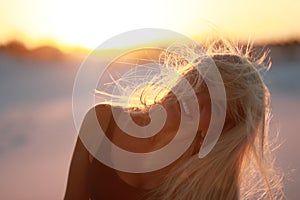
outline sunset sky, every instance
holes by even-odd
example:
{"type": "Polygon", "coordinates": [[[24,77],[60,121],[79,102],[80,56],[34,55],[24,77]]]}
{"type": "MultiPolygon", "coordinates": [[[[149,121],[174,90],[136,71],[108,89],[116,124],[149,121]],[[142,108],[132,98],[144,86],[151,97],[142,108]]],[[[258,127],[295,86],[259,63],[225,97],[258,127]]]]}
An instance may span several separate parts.
{"type": "Polygon", "coordinates": [[[165,1],[157,0],[148,1],[136,0],[119,1],[113,0],[101,1],[85,0],[87,1],[61,0],[28,0],[24,1],[20,0],[0,0],[0,43],[4,43],[15,39],[23,41],[27,46],[32,47],[45,44],[50,44],[62,47],[66,45],[71,46],[78,46],[88,48],[92,48],[97,46],[107,39],[117,34],[134,29],[150,27],[170,29],[185,34],[189,36],[208,31],[220,32],[244,40],[250,38],[255,41],[261,42],[278,41],[289,39],[300,39],[300,11],[300,0],[266,0],[262,1],[258,0],[245,1],[231,0],[191,0],[179,1],[169,0],[165,1]]]}

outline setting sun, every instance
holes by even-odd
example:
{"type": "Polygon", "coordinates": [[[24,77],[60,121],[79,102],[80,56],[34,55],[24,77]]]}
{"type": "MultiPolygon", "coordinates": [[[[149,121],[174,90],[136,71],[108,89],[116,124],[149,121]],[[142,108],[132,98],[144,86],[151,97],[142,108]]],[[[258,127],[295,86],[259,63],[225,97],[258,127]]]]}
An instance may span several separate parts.
{"type": "Polygon", "coordinates": [[[252,39],[260,41],[269,41],[280,40],[288,38],[299,38],[300,28],[293,23],[299,19],[299,13],[296,9],[300,7],[300,2],[291,0],[285,1],[283,5],[270,1],[258,1],[258,0],[241,3],[233,0],[224,2],[220,0],[207,1],[205,0],[197,1],[193,0],[180,2],[155,0],[150,2],[133,0],[129,1],[75,1],[67,0],[63,1],[55,0],[51,1],[45,0],[41,1],[31,0],[27,1],[13,0],[9,2],[2,0],[0,3],[1,8],[0,17],[0,42],[4,43],[8,41],[17,39],[22,41],[29,47],[33,47],[45,44],[49,44],[60,47],[77,46],[91,49],[97,46],[107,39],[120,33],[134,29],[151,27],[168,29],[185,34],[189,36],[208,31],[225,33],[229,35],[243,40],[252,39]]]}

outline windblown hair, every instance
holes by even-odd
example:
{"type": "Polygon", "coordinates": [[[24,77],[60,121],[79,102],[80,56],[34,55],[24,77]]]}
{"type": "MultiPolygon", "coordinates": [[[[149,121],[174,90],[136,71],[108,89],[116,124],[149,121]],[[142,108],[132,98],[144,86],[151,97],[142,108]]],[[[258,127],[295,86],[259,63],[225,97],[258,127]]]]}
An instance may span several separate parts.
{"type": "MultiPolygon", "coordinates": [[[[196,92],[208,92],[204,77],[194,67],[206,64],[205,59],[195,61],[203,52],[213,60],[222,77],[226,92],[227,104],[226,119],[223,131],[217,143],[208,155],[200,159],[197,153],[203,140],[201,136],[197,135],[191,147],[185,155],[189,155],[167,173],[164,181],[161,185],[149,192],[147,199],[181,200],[186,199],[192,200],[241,199],[280,199],[284,198],[282,190],[282,174],[274,165],[274,159],[271,155],[272,151],[269,141],[268,132],[270,113],[270,93],[261,76],[261,70],[269,69],[270,65],[267,54],[255,55],[251,45],[245,47],[226,40],[219,41],[209,41],[202,44],[201,49],[190,47],[176,47],[177,50],[170,52],[166,51],[160,56],[164,65],[174,69],[181,75],[187,79],[196,92]]],[[[176,98],[170,91],[162,91],[162,88],[155,89],[162,79],[149,86],[145,87],[140,97],[142,104],[147,105],[147,99],[155,90],[157,98],[155,102],[172,101],[176,98]]],[[[181,78],[170,83],[175,89],[181,78]]]]}
{"type": "MultiPolygon", "coordinates": [[[[224,83],[227,99],[227,106],[225,127],[216,145],[208,155],[201,159],[192,151],[190,152],[191,156],[184,160],[180,165],[176,165],[175,169],[171,170],[167,176],[165,182],[149,194],[149,199],[170,199],[174,200],[185,199],[206,199],[278,199],[283,198],[281,173],[274,169],[274,160],[271,156],[271,152],[268,135],[268,131],[270,112],[270,96],[268,88],[264,83],[260,73],[261,69],[267,69],[271,66],[265,53],[258,58],[253,57],[253,49],[249,46],[245,47],[237,45],[225,40],[214,42],[208,42],[202,46],[208,56],[212,58],[220,73],[224,83]]],[[[181,72],[185,78],[189,80],[195,91],[207,90],[199,72],[192,65],[189,68],[183,67],[181,72]]],[[[195,57],[196,51],[184,48],[185,57],[195,57]]],[[[166,55],[165,61],[167,66],[171,63],[172,67],[179,59],[171,60],[170,55],[166,55]]],[[[198,148],[203,138],[197,136],[191,149],[198,148]]],[[[173,97],[167,95],[163,100],[173,97]]],[[[180,61],[176,66],[180,65],[185,62],[180,61]]],[[[200,62],[198,65],[205,64],[200,62]]]]}

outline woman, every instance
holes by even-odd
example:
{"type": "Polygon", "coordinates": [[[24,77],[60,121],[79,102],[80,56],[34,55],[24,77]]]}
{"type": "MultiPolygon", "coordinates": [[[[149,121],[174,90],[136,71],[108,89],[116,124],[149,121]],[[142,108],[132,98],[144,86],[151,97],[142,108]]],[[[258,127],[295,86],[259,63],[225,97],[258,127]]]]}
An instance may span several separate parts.
{"type": "MultiPolygon", "coordinates": [[[[255,60],[250,56],[251,48],[239,48],[231,43],[224,40],[203,45],[208,56],[213,60],[222,77],[226,93],[227,110],[223,130],[214,148],[203,158],[199,159],[198,153],[205,137],[210,123],[211,117],[211,100],[207,84],[204,80],[204,74],[200,75],[194,64],[189,64],[187,57],[194,57],[197,50],[183,48],[178,54],[163,52],[164,64],[173,68],[189,82],[197,97],[199,111],[201,115],[196,136],[190,146],[181,157],[164,168],[144,173],[129,173],[113,169],[103,164],[91,155],[79,138],[75,148],[71,164],[65,199],[143,199],[190,199],[194,200],[205,199],[275,199],[282,198],[281,177],[274,169],[268,142],[269,103],[269,92],[260,75],[258,67],[269,67],[265,62],[265,55],[255,60]]],[[[148,138],[135,138],[124,133],[118,126],[112,114],[111,105],[99,105],[95,107],[97,121],[109,139],[115,144],[127,151],[139,153],[155,151],[167,145],[174,137],[179,126],[182,112],[188,115],[197,108],[181,102],[173,92],[177,89],[185,92],[181,77],[179,78],[171,91],[156,88],[158,84],[154,83],[144,88],[140,95],[140,103],[144,107],[123,109],[119,107],[114,107],[118,113],[129,112],[134,122],[140,126],[145,126],[150,122],[149,111],[152,106],[158,104],[165,108],[167,115],[165,125],[155,136],[148,138]],[[155,100],[149,103],[149,99],[155,100]]],[[[94,128],[88,125],[92,115],[89,111],[81,127],[80,134],[86,134],[94,128]]],[[[206,65],[205,60],[197,60],[197,65],[206,65]]]]}

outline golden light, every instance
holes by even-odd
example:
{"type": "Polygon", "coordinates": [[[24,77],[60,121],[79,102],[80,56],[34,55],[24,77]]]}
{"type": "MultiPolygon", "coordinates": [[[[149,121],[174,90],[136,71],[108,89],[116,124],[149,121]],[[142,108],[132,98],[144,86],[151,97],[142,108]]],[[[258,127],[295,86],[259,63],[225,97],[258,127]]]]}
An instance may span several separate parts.
{"type": "MultiPolygon", "coordinates": [[[[187,21],[185,19],[189,17],[182,9],[188,9],[190,3],[176,3],[169,1],[162,2],[158,0],[148,2],[135,0],[129,1],[95,1],[91,0],[83,1],[75,1],[69,0],[61,1],[57,0],[47,1],[36,1],[32,0],[26,1],[21,1],[13,0],[9,5],[5,2],[0,3],[4,12],[0,13],[0,25],[4,31],[0,33],[0,43],[15,38],[20,38],[25,41],[27,46],[32,47],[43,44],[52,44],[60,46],[79,46],[89,48],[94,48],[110,37],[132,29],[152,27],[169,29],[186,33],[191,29],[191,24],[194,24],[197,19],[204,10],[194,7],[189,8],[189,11],[191,19],[187,21]]],[[[199,27],[194,27],[194,30],[199,29],[199,27]]]]}
{"type": "MultiPolygon", "coordinates": [[[[174,16],[173,11],[165,8],[176,5],[171,2],[161,2],[157,0],[150,3],[136,0],[132,1],[87,1],[77,2],[70,0],[59,2],[61,1],[51,2],[48,8],[51,6],[50,10],[56,11],[52,13],[48,12],[48,16],[45,18],[52,19],[46,24],[50,24],[50,30],[53,30],[50,37],[55,39],[64,44],[71,45],[77,45],[90,48],[94,48],[100,44],[105,40],[113,36],[133,29],[150,27],[171,28],[179,31],[181,26],[182,30],[188,29],[188,25],[192,22],[187,23],[179,20],[172,20],[171,16],[174,16]],[[137,9],[142,7],[144,9],[137,9]]],[[[143,38],[146,40],[150,41],[156,38],[143,38]]],[[[194,15],[198,14],[195,9],[194,15]]],[[[193,20],[198,18],[194,16],[193,20]]],[[[180,11],[179,6],[178,9],[180,11]]]]}
{"type": "Polygon", "coordinates": [[[29,0],[25,1],[19,0],[9,0],[11,1],[0,0],[0,42],[4,43],[13,39],[18,39],[24,41],[27,46],[32,47],[45,44],[51,44],[62,47],[71,46],[78,46],[88,48],[94,48],[106,40],[113,36],[133,29],[154,27],[173,30],[188,35],[186,36],[196,35],[204,31],[226,32],[231,36],[246,39],[250,38],[258,40],[282,39],[286,37],[296,36],[300,36],[300,27],[294,24],[300,17],[300,12],[297,10],[300,6],[300,1],[292,0],[288,0],[283,4],[268,0],[264,1],[255,0],[246,2],[244,1],[239,2],[234,0],[225,1],[219,0],[197,0],[177,1],[167,0],[163,1],[159,0],[145,1],[135,0],[119,1],[115,0],[105,1],[88,0],[84,1],[64,0],[29,0]]]}

